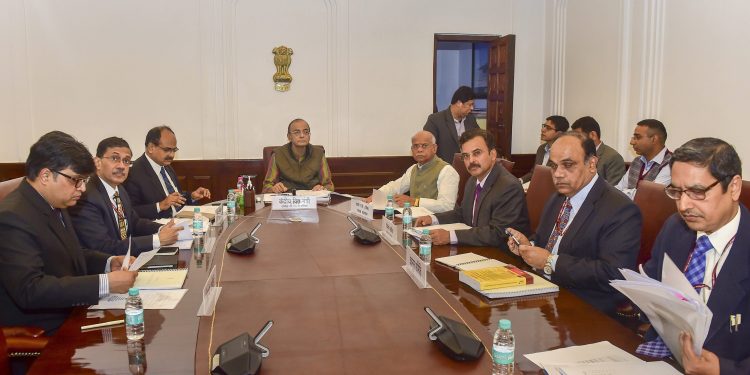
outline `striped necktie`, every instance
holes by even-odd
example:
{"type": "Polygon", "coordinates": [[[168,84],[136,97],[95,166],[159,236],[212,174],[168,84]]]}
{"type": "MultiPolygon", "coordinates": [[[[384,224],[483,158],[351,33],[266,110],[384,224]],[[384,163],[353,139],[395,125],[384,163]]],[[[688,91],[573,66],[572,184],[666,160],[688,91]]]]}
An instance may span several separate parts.
{"type": "Polygon", "coordinates": [[[127,226],[123,208],[119,193],[117,190],[113,195],[113,200],[115,204],[115,210],[117,218],[120,235],[121,239],[125,239],[127,236],[127,226]]]}

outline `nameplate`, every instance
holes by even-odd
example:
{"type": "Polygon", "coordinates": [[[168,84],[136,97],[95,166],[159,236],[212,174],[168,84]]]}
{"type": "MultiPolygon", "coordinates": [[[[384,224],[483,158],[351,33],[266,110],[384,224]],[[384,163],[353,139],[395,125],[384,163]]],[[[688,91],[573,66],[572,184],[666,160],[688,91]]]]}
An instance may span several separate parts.
{"type": "Polygon", "coordinates": [[[394,224],[395,223],[384,216],[381,220],[381,237],[386,240],[389,244],[393,246],[397,245],[401,245],[401,226],[394,224]]]}
{"type": "Polygon", "coordinates": [[[307,196],[276,195],[272,197],[272,210],[286,210],[309,209],[317,209],[317,201],[315,197],[307,196]]]}
{"type": "Polygon", "coordinates": [[[197,316],[212,316],[222,288],[217,285],[216,266],[214,265],[211,270],[202,291],[202,302],[198,311],[197,316]]]}
{"type": "Polygon", "coordinates": [[[352,199],[349,213],[353,215],[364,219],[370,221],[374,220],[373,213],[373,206],[368,204],[364,200],[358,199],[352,199]]]}
{"type": "Polygon", "coordinates": [[[405,248],[405,265],[402,267],[414,282],[420,289],[428,288],[430,287],[427,281],[427,271],[429,267],[429,263],[424,263],[420,257],[413,251],[409,248],[405,248]]]}

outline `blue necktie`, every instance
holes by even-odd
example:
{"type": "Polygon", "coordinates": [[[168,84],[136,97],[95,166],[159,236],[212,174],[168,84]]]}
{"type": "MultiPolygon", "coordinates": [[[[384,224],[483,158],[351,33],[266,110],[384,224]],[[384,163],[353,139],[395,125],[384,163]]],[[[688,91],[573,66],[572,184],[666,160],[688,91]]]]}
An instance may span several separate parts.
{"type": "Polygon", "coordinates": [[[160,173],[163,180],[165,184],[168,194],[171,194],[175,192],[175,190],[170,181],[167,175],[165,167],[161,167],[160,173]]]}
{"type": "MultiPolygon", "coordinates": [[[[688,266],[685,272],[685,276],[692,286],[696,286],[702,284],[705,276],[706,262],[706,253],[713,248],[708,236],[704,235],[698,238],[695,248],[690,258],[688,266]]],[[[648,356],[661,358],[666,357],[672,354],[662,339],[658,337],[653,340],[638,346],[636,353],[648,356]]]]}

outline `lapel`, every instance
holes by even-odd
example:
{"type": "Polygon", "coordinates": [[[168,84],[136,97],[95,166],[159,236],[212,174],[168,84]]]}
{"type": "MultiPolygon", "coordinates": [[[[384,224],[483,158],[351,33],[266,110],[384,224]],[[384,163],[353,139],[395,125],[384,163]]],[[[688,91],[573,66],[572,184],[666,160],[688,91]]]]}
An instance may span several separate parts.
{"type": "Polygon", "coordinates": [[[59,240],[63,251],[67,252],[78,274],[85,274],[85,263],[74,231],[72,223],[66,209],[61,209],[62,219],[65,224],[65,227],[58,216],[46,200],[29,184],[24,180],[20,186],[21,192],[31,204],[34,208],[34,211],[41,215],[45,223],[59,240]]]}
{"type": "MultiPolygon", "coordinates": [[[[109,221],[110,227],[114,229],[114,233],[119,237],[119,227],[117,218],[115,215],[113,206],[105,187],[103,183],[98,176],[91,177],[94,181],[95,187],[99,195],[100,203],[105,209],[108,214],[109,221]]],[[[121,193],[121,201],[122,199],[122,191],[121,193]]],[[[124,202],[123,205],[124,208],[124,202]]]]}
{"type": "Polygon", "coordinates": [[[445,123],[452,138],[455,142],[455,144],[459,144],[459,137],[456,128],[454,119],[451,114],[450,107],[447,107],[449,108],[445,110],[445,123]]]}
{"type": "Polygon", "coordinates": [[[729,322],[729,315],[737,312],[739,303],[744,302],[750,286],[750,276],[747,271],[747,266],[750,261],[750,212],[740,203],[740,223],[735,241],[717,279],[707,304],[713,315],[706,343],[729,322]]]}
{"type": "Polygon", "coordinates": [[[145,169],[146,174],[152,185],[152,190],[159,193],[156,194],[163,198],[167,196],[164,192],[164,189],[161,184],[161,176],[154,171],[147,157],[145,153],[140,157],[143,158],[143,166],[145,169]]]}
{"type": "Polygon", "coordinates": [[[565,252],[564,250],[569,248],[571,243],[577,236],[579,231],[586,227],[584,224],[588,222],[588,217],[593,213],[596,204],[604,192],[604,184],[607,182],[600,176],[599,176],[589,192],[579,210],[565,232],[558,248],[558,253],[565,252]]]}
{"type": "MultiPolygon", "coordinates": [[[[485,198],[488,194],[497,180],[500,172],[496,169],[499,167],[495,164],[489,173],[486,179],[482,190],[479,195],[476,206],[477,206],[477,216],[479,216],[479,212],[481,212],[482,205],[485,198]]],[[[475,186],[476,184],[476,178],[475,180],[475,186]]]]}

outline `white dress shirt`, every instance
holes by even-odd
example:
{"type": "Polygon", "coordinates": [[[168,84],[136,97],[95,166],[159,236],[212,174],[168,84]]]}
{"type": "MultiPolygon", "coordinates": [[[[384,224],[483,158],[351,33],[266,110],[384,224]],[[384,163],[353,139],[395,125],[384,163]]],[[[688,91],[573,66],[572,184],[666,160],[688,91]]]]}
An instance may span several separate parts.
{"type": "MultiPolygon", "coordinates": [[[[665,146],[653,159],[649,161],[643,156],[638,156],[644,165],[643,174],[646,174],[651,168],[659,166],[663,161],[666,155],[667,148],[665,146]]],[[[659,172],[653,181],[653,182],[668,186],[671,182],[671,169],[669,165],[665,165],[659,172]]],[[[631,200],[635,197],[636,189],[628,189],[628,179],[629,173],[626,172],[615,187],[627,195],[631,200]]]]}
{"type": "MultiPolygon", "coordinates": [[[[156,174],[164,193],[168,196],[169,194],[163,178],[161,174],[161,170],[163,167],[154,161],[146,154],[144,155],[156,174]]],[[[171,184],[174,191],[180,193],[171,177],[169,173],[166,173],[167,177],[171,184]]],[[[172,216],[175,216],[177,212],[174,206],[171,206],[172,216]]],[[[157,212],[162,212],[159,206],[159,202],[157,202],[156,205],[157,212]]]]}

